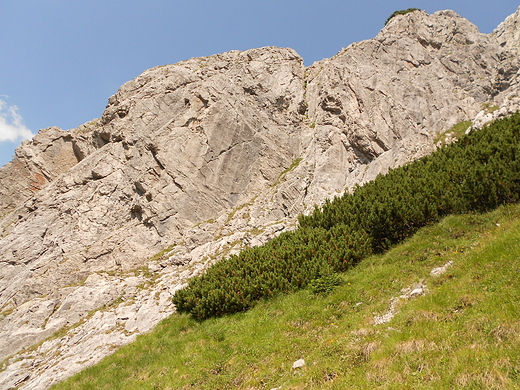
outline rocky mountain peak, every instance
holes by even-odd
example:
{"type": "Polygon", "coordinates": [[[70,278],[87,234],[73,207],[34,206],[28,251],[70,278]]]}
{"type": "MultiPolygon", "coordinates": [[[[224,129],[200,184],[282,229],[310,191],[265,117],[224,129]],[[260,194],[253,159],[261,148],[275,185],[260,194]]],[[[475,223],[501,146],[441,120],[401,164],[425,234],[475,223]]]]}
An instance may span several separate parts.
{"type": "Polygon", "coordinates": [[[437,135],[448,132],[458,122],[475,120],[476,125],[519,109],[518,88],[518,12],[503,23],[492,35],[481,34],[475,26],[452,11],[440,11],[430,15],[418,11],[394,17],[375,38],[350,45],[333,57],[305,67],[300,56],[292,49],[271,47],[231,52],[155,67],[126,83],[110,99],[100,118],[68,131],[47,128],[17,150],[14,160],[0,169],[0,342],[0,359],[16,354],[0,377],[0,386],[40,389],[105,356],[113,347],[127,343],[172,312],[171,295],[191,277],[219,259],[249,246],[258,245],[286,230],[295,229],[297,215],[392,168],[430,153],[437,147],[437,135]],[[46,341],[32,353],[20,352],[67,326],[74,325],[65,337],[46,341]]]}
{"type": "Polygon", "coordinates": [[[388,23],[377,36],[395,36],[402,38],[407,36],[420,42],[424,45],[428,45],[439,48],[444,44],[454,43],[461,44],[474,44],[473,39],[482,41],[483,37],[479,32],[478,27],[452,10],[444,10],[429,14],[424,11],[418,10],[402,15],[397,15],[391,19],[388,23]]]}
{"type": "Polygon", "coordinates": [[[515,53],[518,53],[520,46],[520,6],[515,13],[509,16],[499,25],[495,31],[491,34],[494,39],[496,39],[500,46],[512,51],[515,53]]]}

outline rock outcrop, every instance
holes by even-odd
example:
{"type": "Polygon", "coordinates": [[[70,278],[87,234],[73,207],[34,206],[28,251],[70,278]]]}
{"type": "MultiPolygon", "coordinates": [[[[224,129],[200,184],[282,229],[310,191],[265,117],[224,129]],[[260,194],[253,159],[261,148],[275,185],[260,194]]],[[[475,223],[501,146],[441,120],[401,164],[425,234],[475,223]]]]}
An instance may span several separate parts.
{"type": "Polygon", "coordinates": [[[102,117],[70,131],[50,127],[17,149],[15,160],[0,169],[0,337],[0,359],[8,358],[0,375],[0,387],[42,389],[101,359],[116,347],[134,339],[174,311],[170,297],[192,277],[219,259],[248,246],[259,245],[286,230],[295,228],[297,215],[392,168],[432,152],[436,147],[436,137],[461,121],[474,121],[477,127],[494,118],[517,110],[520,106],[518,79],[518,12],[507,19],[492,35],[481,34],[475,26],[452,11],[440,11],[431,15],[418,11],[394,17],[375,38],[354,44],[307,68],[294,50],[271,47],[226,53],[151,69],[121,87],[110,99],[102,117]],[[43,341],[60,330],[65,334],[43,341]]]}
{"type": "Polygon", "coordinates": [[[506,20],[499,25],[495,31],[491,34],[494,39],[498,42],[500,46],[508,49],[517,53],[520,48],[520,6],[516,13],[513,14],[506,18],[506,20]]]}
{"type": "Polygon", "coordinates": [[[25,141],[16,151],[16,155],[12,161],[0,169],[0,216],[4,216],[21,205],[33,195],[55,179],[62,173],[71,168],[78,163],[73,147],[71,134],[56,127],[52,127],[40,131],[31,142],[25,141]]]}

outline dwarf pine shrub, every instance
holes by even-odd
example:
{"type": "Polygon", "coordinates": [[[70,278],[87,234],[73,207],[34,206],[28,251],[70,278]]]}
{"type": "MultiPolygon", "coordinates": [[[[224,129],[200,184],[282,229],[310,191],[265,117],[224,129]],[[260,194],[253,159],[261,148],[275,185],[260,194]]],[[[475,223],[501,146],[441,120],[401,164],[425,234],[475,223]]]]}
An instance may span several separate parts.
{"type": "Polygon", "coordinates": [[[313,293],[317,295],[323,295],[330,294],[334,288],[343,284],[344,282],[342,277],[338,274],[330,274],[311,281],[310,288],[313,293]]]}
{"type": "Polygon", "coordinates": [[[239,254],[217,263],[209,268],[205,274],[192,278],[187,288],[178,291],[172,299],[178,311],[191,313],[194,318],[201,319],[247,310],[259,300],[306,287],[311,281],[334,272],[343,271],[351,267],[369,253],[371,245],[368,236],[361,230],[354,230],[341,223],[331,229],[317,228],[302,229],[284,233],[263,246],[246,249],[239,254]]]}

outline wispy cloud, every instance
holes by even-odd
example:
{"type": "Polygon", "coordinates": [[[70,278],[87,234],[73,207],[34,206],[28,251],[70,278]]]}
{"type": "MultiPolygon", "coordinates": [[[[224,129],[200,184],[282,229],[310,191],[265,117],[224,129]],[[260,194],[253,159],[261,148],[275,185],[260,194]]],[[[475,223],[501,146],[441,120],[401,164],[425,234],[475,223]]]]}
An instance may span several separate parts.
{"type": "Polygon", "coordinates": [[[0,98],[0,142],[7,141],[16,141],[33,138],[34,134],[23,124],[23,119],[19,113],[16,105],[10,105],[5,101],[0,98]]]}

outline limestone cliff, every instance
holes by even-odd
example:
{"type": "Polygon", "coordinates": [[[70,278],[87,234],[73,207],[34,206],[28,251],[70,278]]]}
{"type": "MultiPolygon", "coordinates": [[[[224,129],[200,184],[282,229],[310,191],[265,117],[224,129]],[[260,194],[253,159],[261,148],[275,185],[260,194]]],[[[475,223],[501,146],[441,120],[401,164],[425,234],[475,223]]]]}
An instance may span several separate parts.
{"type": "Polygon", "coordinates": [[[15,354],[0,375],[0,386],[42,389],[94,362],[151,327],[174,310],[170,297],[189,278],[216,260],[247,246],[260,244],[281,232],[295,227],[297,215],[391,168],[434,151],[437,134],[446,132],[458,122],[476,119],[475,125],[519,109],[518,12],[507,19],[492,35],[481,34],[473,24],[451,11],[440,11],[431,15],[420,11],[394,17],[375,38],[350,45],[333,57],[306,67],[294,50],[271,47],[225,53],[154,68],[123,85],[110,100],[100,118],[72,130],[46,129],[17,150],[15,160],[0,169],[0,329],[0,360],[15,354]],[[72,327],[65,336],[46,341],[33,351],[22,352],[65,327],[72,327]]]}

